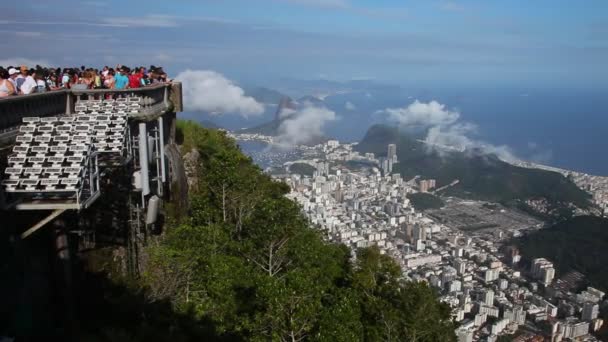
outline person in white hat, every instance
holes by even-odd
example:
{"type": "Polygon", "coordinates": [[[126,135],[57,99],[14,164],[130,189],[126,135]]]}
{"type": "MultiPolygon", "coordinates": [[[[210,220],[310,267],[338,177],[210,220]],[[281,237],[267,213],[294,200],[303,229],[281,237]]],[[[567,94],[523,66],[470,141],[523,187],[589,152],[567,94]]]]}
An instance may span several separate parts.
{"type": "Polygon", "coordinates": [[[16,95],[17,93],[17,84],[16,79],[19,75],[19,71],[15,68],[10,68],[8,71],[9,77],[9,81],[13,84],[14,94],[12,95],[16,95]]]}

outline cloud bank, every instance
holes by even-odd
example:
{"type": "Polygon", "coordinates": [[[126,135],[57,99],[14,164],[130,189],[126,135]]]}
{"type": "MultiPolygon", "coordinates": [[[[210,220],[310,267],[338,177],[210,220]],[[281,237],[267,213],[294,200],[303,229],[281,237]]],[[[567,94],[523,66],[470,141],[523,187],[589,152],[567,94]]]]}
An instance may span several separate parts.
{"type": "MultiPolygon", "coordinates": [[[[337,119],[336,113],[326,108],[310,106],[297,111],[289,110],[289,114],[286,119],[282,121],[278,129],[278,133],[277,142],[281,145],[294,145],[310,143],[315,139],[323,136],[323,130],[326,124],[337,119]]],[[[283,113],[279,117],[287,117],[283,113]]]]}
{"type": "Polygon", "coordinates": [[[388,115],[389,119],[399,122],[402,126],[444,126],[449,125],[457,121],[460,117],[460,113],[457,111],[451,111],[447,109],[445,105],[441,104],[436,101],[425,103],[416,100],[406,107],[400,108],[388,108],[382,111],[380,111],[388,115]]]}
{"type": "Polygon", "coordinates": [[[262,114],[264,111],[264,106],[251,97],[244,95],[244,90],[222,75],[216,72],[207,70],[187,70],[177,75],[176,80],[183,82],[183,93],[185,109],[189,111],[203,111],[215,114],[239,114],[245,117],[262,114]]]}
{"type": "Polygon", "coordinates": [[[345,109],[351,111],[353,111],[357,109],[357,108],[352,102],[348,101],[345,104],[345,109]]]}
{"type": "Polygon", "coordinates": [[[507,161],[514,161],[519,160],[514,155],[510,148],[504,145],[498,146],[471,138],[477,133],[478,129],[476,125],[460,120],[460,111],[448,109],[445,105],[435,101],[431,101],[426,103],[416,100],[408,106],[401,108],[388,108],[377,113],[388,115],[389,120],[398,122],[401,127],[408,128],[422,128],[426,129],[427,133],[424,141],[431,150],[443,153],[449,150],[470,151],[477,150],[487,154],[495,154],[500,158],[507,161]]]}

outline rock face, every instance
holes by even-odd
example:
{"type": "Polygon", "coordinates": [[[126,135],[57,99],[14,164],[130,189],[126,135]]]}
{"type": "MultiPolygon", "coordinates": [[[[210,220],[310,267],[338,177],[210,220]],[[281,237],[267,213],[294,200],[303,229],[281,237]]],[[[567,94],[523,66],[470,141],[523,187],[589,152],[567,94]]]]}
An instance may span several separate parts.
{"type": "Polygon", "coordinates": [[[193,188],[197,187],[198,183],[198,179],[197,170],[200,163],[200,155],[199,151],[194,148],[192,150],[184,154],[184,159],[183,157],[184,162],[185,174],[186,175],[188,188],[193,188]]]}
{"type": "Polygon", "coordinates": [[[170,200],[180,208],[187,210],[188,206],[188,194],[189,184],[183,159],[182,158],[178,146],[172,143],[165,146],[165,155],[168,160],[169,188],[170,192],[170,200]]]}

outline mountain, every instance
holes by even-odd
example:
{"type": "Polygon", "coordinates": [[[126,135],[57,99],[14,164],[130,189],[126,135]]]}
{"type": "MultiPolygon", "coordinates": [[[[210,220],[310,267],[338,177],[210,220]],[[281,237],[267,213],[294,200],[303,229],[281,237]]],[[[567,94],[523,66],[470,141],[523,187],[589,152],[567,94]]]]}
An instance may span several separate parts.
{"type": "Polygon", "coordinates": [[[210,129],[220,129],[224,128],[214,122],[209,120],[202,120],[198,122],[200,123],[199,124],[204,127],[210,129]]]}
{"type": "Polygon", "coordinates": [[[302,97],[297,100],[297,103],[307,105],[320,107],[321,106],[325,106],[325,104],[323,100],[318,97],[310,95],[309,95],[302,97]]]}
{"type": "Polygon", "coordinates": [[[364,138],[355,148],[360,152],[371,152],[379,156],[386,156],[387,145],[391,143],[397,144],[397,153],[399,162],[394,169],[408,179],[420,174],[424,178],[436,179],[438,188],[456,180],[460,182],[446,190],[441,194],[497,202],[527,210],[548,219],[557,218],[571,213],[574,206],[583,209],[590,209],[590,195],[579,188],[571,181],[558,173],[543,170],[522,168],[506,163],[494,155],[485,154],[480,151],[444,151],[440,153],[412,137],[399,131],[398,128],[381,125],[374,125],[369,129],[364,138]]]}
{"type": "Polygon", "coordinates": [[[549,228],[533,232],[516,240],[513,244],[517,245],[524,259],[528,261],[540,257],[545,257],[552,261],[556,267],[559,274],[563,274],[573,270],[579,271],[587,276],[592,285],[608,291],[608,250],[606,246],[608,242],[608,219],[591,216],[579,216],[574,218],[561,222],[549,228]]]}
{"type": "Polygon", "coordinates": [[[282,99],[287,96],[280,92],[273,89],[262,87],[251,87],[249,88],[245,88],[245,96],[249,96],[254,98],[258,102],[266,104],[279,104],[282,99]]]}
{"type": "Polygon", "coordinates": [[[261,134],[269,136],[277,136],[280,125],[284,120],[291,116],[284,114],[288,112],[296,109],[297,107],[295,102],[288,96],[284,96],[279,103],[273,120],[253,127],[244,129],[239,131],[239,133],[261,134]]]}

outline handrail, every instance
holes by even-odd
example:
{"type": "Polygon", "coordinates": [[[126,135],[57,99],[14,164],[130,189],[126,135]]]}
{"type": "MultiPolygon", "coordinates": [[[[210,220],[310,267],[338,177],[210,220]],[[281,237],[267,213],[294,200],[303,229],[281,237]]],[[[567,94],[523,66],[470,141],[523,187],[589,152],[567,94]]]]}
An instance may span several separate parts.
{"type": "Polygon", "coordinates": [[[70,90],[66,89],[59,89],[57,90],[50,91],[39,93],[34,93],[26,95],[19,95],[3,97],[0,98],[0,105],[5,104],[3,103],[16,102],[22,101],[25,99],[32,99],[38,97],[49,97],[55,96],[58,94],[64,94],[70,92],[70,90]]]}

